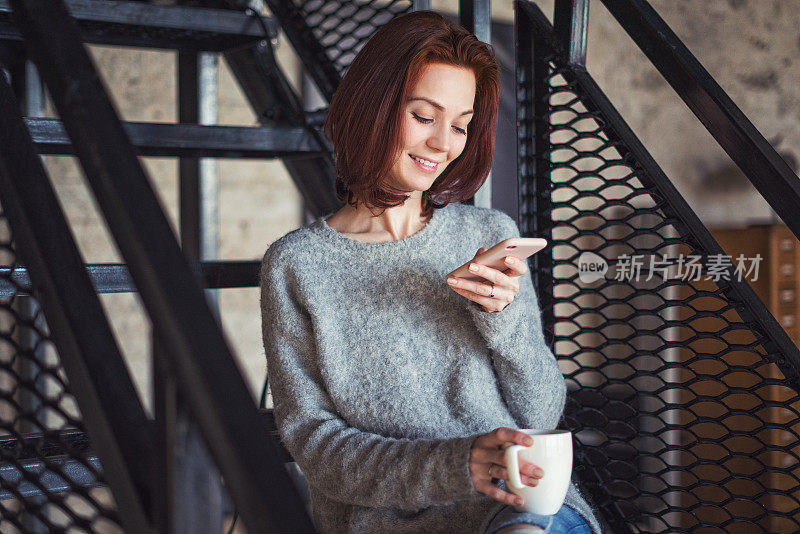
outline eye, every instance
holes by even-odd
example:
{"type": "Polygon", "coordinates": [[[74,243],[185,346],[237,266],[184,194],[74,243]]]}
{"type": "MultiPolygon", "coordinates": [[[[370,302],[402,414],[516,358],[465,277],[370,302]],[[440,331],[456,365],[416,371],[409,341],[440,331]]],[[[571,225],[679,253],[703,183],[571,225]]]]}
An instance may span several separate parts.
{"type": "Polygon", "coordinates": [[[415,113],[412,112],[412,114],[415,118],[415,119],[421,123],[426,124],[433,122],[433,119],[429,119],[421,117],[415,113]]]}
{"type": "MultiPolygon", "coordinates": [[[[423,124],[429,124],[433,122],[433,119],[429,119],[421,117],[415,113],[412,112],[412,114],[417,121],[423,124]]],[[[467,134],[466,129],[459,128],[454,126],[453,128],[460,134],[462,135],[466,135],[467,134]]]]}

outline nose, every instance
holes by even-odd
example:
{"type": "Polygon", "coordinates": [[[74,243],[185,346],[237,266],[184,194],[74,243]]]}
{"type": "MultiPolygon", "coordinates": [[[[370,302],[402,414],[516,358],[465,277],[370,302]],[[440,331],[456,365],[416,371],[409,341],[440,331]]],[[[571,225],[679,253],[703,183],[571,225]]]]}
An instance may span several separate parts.
{"type": "Polygon", "coordinates": [[[446,153],[449,152],[450,139],[449,126],[442,125],[434,129],[428,139],[428,145],[432,148],[440,152],[446,153]]]}

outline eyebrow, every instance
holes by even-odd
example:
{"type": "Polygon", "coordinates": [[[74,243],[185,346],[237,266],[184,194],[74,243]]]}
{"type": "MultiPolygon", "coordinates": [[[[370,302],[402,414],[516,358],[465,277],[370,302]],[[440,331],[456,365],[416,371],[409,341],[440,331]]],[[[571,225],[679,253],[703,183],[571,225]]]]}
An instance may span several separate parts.
{"type": "MultiPolygon", "coordinates": [[[[406,101],[409,102],[420,100],[425,101],[437,109],[443,111],[445,110],[444,106],[443,106],[435,101],[425,97],[411,97],[406,101]]],[[[471,109],[461,113],[459,116],[462,116],[475,113],[471,109]]]]}

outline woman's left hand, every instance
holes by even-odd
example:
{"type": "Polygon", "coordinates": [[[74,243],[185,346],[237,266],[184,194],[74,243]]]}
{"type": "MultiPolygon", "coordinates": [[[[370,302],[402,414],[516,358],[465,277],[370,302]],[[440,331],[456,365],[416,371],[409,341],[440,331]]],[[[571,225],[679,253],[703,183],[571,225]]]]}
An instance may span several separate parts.
{"type": "MultiPolygon", "coordinates": [[[[509,269],[504,272],[470,261],[470,266],[474,265],[478,270],[470,271],[484,278],[488,282],[480,282],[457,277],[448,277],[447,281],[451,288],[457,293],[481,305],[486,312],[496,312],[501,311],[513,301],[519,289],[519,277],[527,272],[527,266],[525,262],[509,256],[504,260],[509,269]],[[456,284],[450,284],[451,279],[456,284]]],[[[476,254],[475,257],[488,249],[481,247],[476,254]]]]}

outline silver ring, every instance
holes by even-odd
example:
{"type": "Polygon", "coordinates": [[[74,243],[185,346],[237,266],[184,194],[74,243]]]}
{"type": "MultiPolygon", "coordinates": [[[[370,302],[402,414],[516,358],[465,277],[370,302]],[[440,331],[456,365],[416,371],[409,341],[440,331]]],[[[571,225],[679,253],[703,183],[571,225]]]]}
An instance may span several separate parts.
{"type": "Polygon", "coordinates": [[[490,294],[490,298],[493,298],[494,297],[494,293],[495,287],[493,283],[492,285],[492,289],[490,294]]]}

